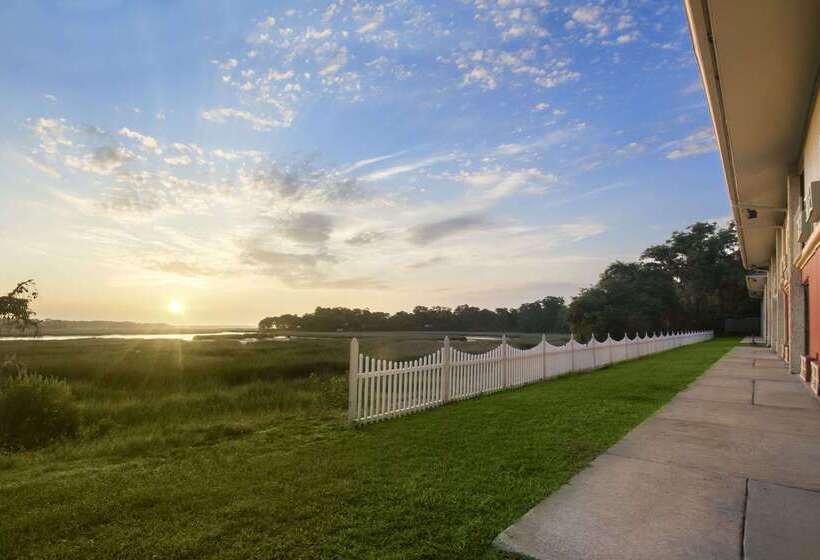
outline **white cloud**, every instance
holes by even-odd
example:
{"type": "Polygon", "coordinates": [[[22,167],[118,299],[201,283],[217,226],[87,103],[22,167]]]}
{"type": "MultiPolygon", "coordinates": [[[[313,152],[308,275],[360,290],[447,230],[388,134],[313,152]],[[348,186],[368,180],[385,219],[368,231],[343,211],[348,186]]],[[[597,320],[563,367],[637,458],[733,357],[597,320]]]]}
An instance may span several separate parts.
{"type": "Polygon", "coordinates": [[[170,145],[170,148],[181,154],[190,154],[200,156],[204,155],[204,150],[196,144],[187,144],[176,142],[170,145]]]}
{"type": "Polygon", "coordinates": [[[294,77],[294,70],[289,70],[282,72],[278,71],[270,70],[267,75],[267,80],[272,81],[278,81],[289,80],[294,77]]]}
{"type": "Polygon", "coordinates": [[[665,158],[674,160],[688,157],[711,152],[716,149],[714,138],[714,133],[712,127],[706,127],[694,132],[682,139],[673,141],[661,147],[666,150],[665,158]]]}
{"type": "Polygon", "coordinates": [[[140,144],[145,150],[149,150],[158,154],[162,153],[159,144],[155,138],[137,132],[123,126],[118,132],[119,135],[133,140],[140,144]]]}
{"type": "Polygon", "coordinates": [[[547,36],[548,32],[541,24],[541,17],[549,7],[549,0],[502,0],[495,2],[484,0],[476,0],[474,4],[476,11],[476,19],[492,24],[495,29],[500,32],[501,40],[506,41],[519,40],[524,38],[540,39],[547,36]]]}
{"type": "Polygon", "coordinates": [[[629,43],[634,41],[638,39],[639,34],[636,30],[632,32],[620,35],[616,38],[615,42],[620,45],[629,43]]]}
{"type": "Polygon", "coordinates": [[[361,34],[365,34],[370,33],[377,30],[384,23],[385,17],[384,11],[383,7],[375,12],[372,18],[364,23],[357,29],[357,33],[361,34]]]}
{"type": "Polygon", "coordinates": [[[525,48],[512,51],[489,49],[467,51],[459,53],[455,59],[456,66],[462,71],[462,85],[478,84],[483,90],[494,90],[504,82],[509,81],[511,85],[520,85],[520,78],[528,78],[538,85],[547,88],[551,88],[569,81],[577,80],[581,75],[570,68],[571,60],[567,58],[555,57],[539,60],[538,50],[534,48],[525,48]]]}
{"type": "Polygon", "coordinates": [[[616,27],[617,30],[622,31],[631,28],[634,24],[634,17],[630,14],[624,14],[619,17],[616,27]]]}
{"type": "Polygon", "coordinates": [[[238,60],[234,58],[231,58],[219,64],[220,69],[228,71],[233,69],[238,66],[238,60]]]}
{"type": "Polygon", "coordinates": [[[168,164],[173,166],[182,165],[190,165],[193,161],[186,153],[181,155],[173,156],[164,158],[163,161],[168,164]]]}
{"type": "Polygon", "coordinates": [[[579,30],[583,33],[578,39],[584,44],[598,42],[602,45],[623,45],[637,40],[641,34],[637,31],[632,29],[636,26],[635,18],[624,6],[620,6],[614,3],[602,3],[575,7],[566,10],[570,18],[564,26],[568,31],[579,30]],[[614,41],[608,38],[613,32],[618,34],[614,41]]]}
{"type": "Polygon", "coordinates": [[[272,128],[286,125],[271,119],[254,115],[248,111],[241,110],[233,108],[222,107],[201,111],[201,117],[209,121],[219,123],[224,123],[230,119],[236,119],[243,120],[251,124],[255,130],[268,130],[272,128]]]}
{"type": "Polygon", "coordinates": [[[258,164],[263,161],[263,153],[255,150],[232,150],[214,149],[209,153],[215,158],[227,161],[233,161],[243,159],[248,159],[258,164]]]}
{"type": "Polygon", "coordinates": [[[101,147],[92,152],[81,156],[67,155],[63,158],[65,165],[70,168],[88,173],[92,173],[100,175],[108,175],[118,169],[131,159],[133,158],[133,154],[124,149],[116,147],[101,147]]]}
{"type": "Polygon", "coordinates": [[[357,161],[341,169],[340,172],[346,174],[361,168],[369,166],[386,160],[395,158],[406,153],[406,149],[389,154],[375,157],[357,161]]]}
{"type": "Polygon", "coordinates": [[[46,163],[35,159],[31,157],[25,157],[26,161],[33,167],[43,173],[57,179],[61,178],[61,175],[57,169],[46,163]]]}
{"type": "Polygon", "coordinates": [[[492,90],[497,87],[497,82],[495,78],[486,68],[481,67],[477,67],[472,69],[463,76],[463,85],[468,85],[474,83],[480,83],[483,89],[492,90]]]}
{"type": "Polygon", "coordinates": [[[600,6],[594,5],[589,5],[576,8],[571,12],[571,21],[579,24],[598,33],[600,35],[606,35],[609,31],[609,26],[602,20],[603,10],[600,6]]]}
{"type": "Polygon", "coordinates": [[[646,146],[638,142],[631,142],[615,150],[615,154],[624,157],[640,154],[646,150],[646,146]]]}
{"type": "Polygon", "coordinates": [[[389,235],[385,232],[379,231],[362,231],[345,240],[346,243],[351,245],[358,246],[374,244],[385,239],[389,235]]]}
{"type": "Polygon", "coordinates": [[[72,141],[68,136],[75,130],[67,124],[65,119],[51,119],[42,117],[37,119],[30,126],[34,133],[38,138],[40,142],[40,149],[47,154],[56,154],[60,147],[69,147],[73,145],[72,141]]]}
{"type": "Polygon", "coordinates": [[[574,242],[582,240],[602,234],[606,232],[607,228],[605,224],[597,223],[566,223],[558,226],[558,229],[562,237],[574,242]]]}
{"type": "Polygon", "coordinates": [[[511,170],[497,166],[472,172],[461,171],[457,176],[458,180],[470,189],[469,197],[476,196],[484,200],[497,200],[521,192],[528,194],[541,194],[558,181],[557,174],[547,173],[535,168],[511,170]]]}
{"type": "Polygon", "coordinates": [[[413,162],[395,166],[381,170],[372,172],[359,178],[361,181],[372,181],[384,179],[397,175],[414,171],[431,166],[435,164],[455,160],[455,154],[446,154],[426,158],[413,162]]]}

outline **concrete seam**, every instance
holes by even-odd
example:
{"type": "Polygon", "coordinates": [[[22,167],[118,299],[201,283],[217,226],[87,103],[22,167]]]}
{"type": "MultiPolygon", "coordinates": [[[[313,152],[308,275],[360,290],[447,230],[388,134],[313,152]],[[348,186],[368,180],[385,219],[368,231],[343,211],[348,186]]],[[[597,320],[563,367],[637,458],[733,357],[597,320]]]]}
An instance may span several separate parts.
{"type": "Polygon", "coordinates": [[[739,551],[740,551],[740,559],[743,560],[745,557],[745,543],[746,529],[748,505],[749,493],[749,479],[747,478],[745,482],[745,491],[743,503],[742,514],[739,551]]]}
{"type": "MultiPolygon", "coordinates": [[[[687,465],[675,462],[650,459],[632,455],[616,452],[610,450],[604,453],[606,454],[626,459],[673,467],[685,470],[719,476],[726,478],[747,480],[747,475],[742,473],[736,474],[726,471],[722,471],[687,465]]],[[[766,479],[761,481],[768,482],[766,479]]]]}
{"type": "MultiPolygon", "coordinates": [[[[762,432],[774,434],[789,435],[794,435],[794,432],[783,429],[773,429],[765,427],[748,429],[744,426],[734,426],[726,423],[687,419],[668,415],[662,411],[657,414],[657,418],[661,419],[681,421],[682,422],[690,422],[694,424],[721,427],[735,429],[741,431],[746,430],[756,432],[762,432]]],[[[792,408],[786,410],[809,410],[807,409],[800,409],[792,408]]],[[[777,408],[775,407],[769,407],[763,406],[763,408],[777,408]]],[[[698,401],[691,400],[688,402],[696,402],[698,401]]],[[[720,402],[718,401],[707,401],[710,402],[720,402]]],[[[785,408],[779,408],[782,410],[785,408]]],[[[806,419],[810,420],[814,419],[806,419]]]]}
{"type": "Polygon", "coordinates": [[[772,479],[762,478],[749,478],[749,474],[745,473],[736,473],[688,465],[675,462],[650,459],[618,452],[608,451],[604,453],[622,458],[675,467],[686,470],[721,476],[727,478],[740,479],[748,481],[753,480],[764,483],[771,484],[787,488],[816,493],[820,494],[820,486],[816,489],[802,487],[772,479]]]}

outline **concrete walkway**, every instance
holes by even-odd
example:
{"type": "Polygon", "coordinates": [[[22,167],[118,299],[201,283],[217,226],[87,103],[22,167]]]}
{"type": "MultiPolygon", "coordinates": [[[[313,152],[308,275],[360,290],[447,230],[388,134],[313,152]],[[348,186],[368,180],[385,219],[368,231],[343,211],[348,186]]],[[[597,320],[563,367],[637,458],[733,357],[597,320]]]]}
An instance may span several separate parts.
{"type": "Polygon", "coordinates": [[[550,560],[645,559],[764,559],[815,560],[820,558],[820,406],[797,376],[789,375],[783,362],[765,348],[737,346],[652,418],[644,422],[570,481],[499,535],[494,544],[500,549],[529,558],[550,560]]]}

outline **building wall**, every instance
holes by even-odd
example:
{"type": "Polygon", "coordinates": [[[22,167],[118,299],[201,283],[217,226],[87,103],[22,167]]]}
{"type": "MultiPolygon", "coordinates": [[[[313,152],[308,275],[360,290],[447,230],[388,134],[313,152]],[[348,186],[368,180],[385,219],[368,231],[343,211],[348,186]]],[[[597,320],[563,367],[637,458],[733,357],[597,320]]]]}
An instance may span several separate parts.
{"type": "Polygon", "coordinates": [[[809,355],[816,359],[820,359],[820,256],[816,253],[802,270],[802,279],[804,283],[808,283],[809,315],[809,355]]]}
{"type": "MultiPolygon", "coordinates": [[[[820,252],[818,252],[805,264],[801,271],[801,281],[808,286],[809,324],[809,339],[808,343],[809,355],[816,359],[820,359],[820,252]]],[[[808,189],[811,182],[820,181],[820,113],[818,99],[815,95],[808,128],[802,153],[802,160],[799,167],[803,174],[803,180],[804,188],[808,189]]],[[[820,225],[814,224],[816,230],[820,225]]]]}

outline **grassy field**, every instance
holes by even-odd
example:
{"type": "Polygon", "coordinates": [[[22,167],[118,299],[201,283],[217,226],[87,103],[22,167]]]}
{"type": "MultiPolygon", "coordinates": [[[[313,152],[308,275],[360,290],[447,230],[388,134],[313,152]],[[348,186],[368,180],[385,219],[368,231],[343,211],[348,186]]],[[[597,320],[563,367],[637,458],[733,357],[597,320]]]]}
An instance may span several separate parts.
{"type": "MultiPolygon", "coordinates": [[[[109,341],[1,343],[0,356],[13,353],[35,370],[69,380],[83,410],[84,426],[80,438],[35,452],[0,455],[0,558],[497,558],[489,546],[495,535],[677,393],[738,341],[726,339],[687,347],[587,374],[575,375],[353,430],[344,423],[346,344],[338,340],[312,340],[241,345],[234,341],[109,341]]],[[[408,358],[437,348],[436,340],[363,340],[363,351],[388,359],[408,358]]],[[[461,343],[477,352],[493,342],[461,343]]]]}

